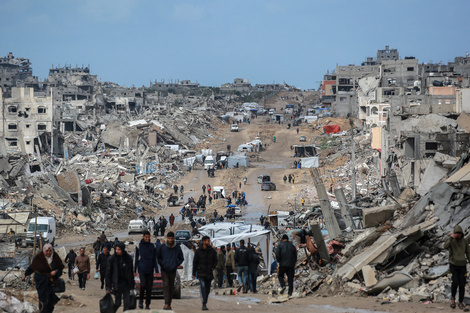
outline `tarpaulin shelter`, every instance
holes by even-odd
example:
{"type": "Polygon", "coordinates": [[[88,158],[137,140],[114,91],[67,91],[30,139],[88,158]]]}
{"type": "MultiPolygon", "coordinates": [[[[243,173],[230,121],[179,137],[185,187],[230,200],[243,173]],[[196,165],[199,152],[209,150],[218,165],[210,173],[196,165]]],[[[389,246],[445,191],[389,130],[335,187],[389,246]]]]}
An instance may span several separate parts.
{"type": "Polygon", "coordinates": [[[311,157],[307,158],[301,158],[301,167],[304,168],[315,168],[319,167],[319,158],[317,157],[311,157]]]}
{"type": "Polygon", "coordinates": [[[325,125],[327,126],[323,126],[324,130],[326,134],[335,133],[335,134],[340,132],[340,128],[339,125],[325,125]]]}
{"type": "Polygon", "coordinates": [[[247,156],[237,155],[232,155],[234,156],[229,156],[227,159],[227,166],[228,168],[232,168],[237,167],[237,163],[238,165],[238,167],[249,167],[249,159],[247,156]]]}
{"type": "Polygon", "coordinates": [[[267,230],[263,230],[259,231],[247,233],[243,233],[221,237],[215,238],[211,240],[215,247],[219,247],[223,245],[231,244],[233,243],[237,244],[243,239],[247,245],[249,240],[251,244],[255,245],[259,244],[265,264],[268,274],[271,274],[271,265],[273,262],[273,248],[271,235],[271,231],[267,230]]]}

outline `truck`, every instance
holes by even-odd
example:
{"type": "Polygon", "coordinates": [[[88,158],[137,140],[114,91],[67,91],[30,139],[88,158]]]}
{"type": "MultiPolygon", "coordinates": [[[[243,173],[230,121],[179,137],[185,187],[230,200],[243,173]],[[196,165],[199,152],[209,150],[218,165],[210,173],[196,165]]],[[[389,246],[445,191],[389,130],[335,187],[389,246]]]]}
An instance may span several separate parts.
{"type": "Polygon", "coordinates": [[[205,158],[204,165],[204,169],[207,170],[213,168],[214,168],[215,164],[215,158],[212,156],[208,156],[205,158]]]}
{"type": "Polygon", "coordinates": [[[34,241],[35,223],[36,225],[36,240],[39,241],[42,239],[45,243],[50,243],[54,246],[55,241],[56,237],[56,220],[52,217],[37,217],[37,225],[36,222],[36,218],[32,218],[29,223],[27,230],[26,237],[26,245],[34,245],[34,241]]]}

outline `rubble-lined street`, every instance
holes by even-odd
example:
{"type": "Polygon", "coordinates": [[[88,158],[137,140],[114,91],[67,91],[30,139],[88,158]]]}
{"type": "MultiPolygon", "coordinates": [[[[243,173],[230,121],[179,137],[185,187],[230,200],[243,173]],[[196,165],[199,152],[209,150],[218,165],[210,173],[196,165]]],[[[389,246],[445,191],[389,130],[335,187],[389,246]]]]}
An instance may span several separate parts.
{"type": "Polygon", "coordinates": [[[338,66],[325,74],[318,90],[302,90],[290,84],[253,84],[241,77],[219,86],[204,86],[189,80],[151,81],[148,86],[128,87],[99,79],[87,66],[52,66],[45,80],[33,75],[30,60],[9,53],[0,59],[1,102],[0,151],[0,312],[37,312],[43,304],[47,312],[99,312],[100,301],[108,291],[117,303],[123,294],[124,304],[117,312],[128,306],[128,293],[151,293],[159,299],[153,299],[149,308],[188,312],[210,309],[216,311],[303,312],[308,309],[320,312],[436,312],[451,308],[465,309],[470,302],[466,279],[470,250],[470,76],[470,56],[457,57],[447,64],[420,63],[416,57],[400,58],[398,50],[386,46],[360,65],[338,66]],[[204,299],[208,286],[212,289],[207,304],[204,299]],[[63,268],[64,291],[58,279],[63,268]]]}

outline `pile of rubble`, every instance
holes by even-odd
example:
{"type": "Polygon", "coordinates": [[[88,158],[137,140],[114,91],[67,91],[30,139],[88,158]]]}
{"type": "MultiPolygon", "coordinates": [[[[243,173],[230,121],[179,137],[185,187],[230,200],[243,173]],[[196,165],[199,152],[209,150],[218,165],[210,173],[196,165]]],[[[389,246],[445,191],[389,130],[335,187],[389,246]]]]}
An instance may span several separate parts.
{"type": "Polygon", "coordinates": [[[220,123],[215,114],[206,111],[177,108],[170,113],[160,114],[150,112],[126,123],[116,119],[116,115],[109,114],[97,118],[96,123],[85,131],[69,133],[64,138],[64,158],[51,158],[46,155],[28,155],[13,154],[0,158],[1,167],[0,190],[9,201],[4,206],[5,212],[18,211],[31,211],[35,208],[39,209],[39,215],[54,216],[58,222],[58,234],[65,231],[80,234],[87,234],[107,229],[120,229],[127,228],[128,221],[138,215],[155,215],[158,210],[167,206],[167,198],[176,182],[180,180],[187,168],[183,163],[187,151],[207,139],[220,123]]]}

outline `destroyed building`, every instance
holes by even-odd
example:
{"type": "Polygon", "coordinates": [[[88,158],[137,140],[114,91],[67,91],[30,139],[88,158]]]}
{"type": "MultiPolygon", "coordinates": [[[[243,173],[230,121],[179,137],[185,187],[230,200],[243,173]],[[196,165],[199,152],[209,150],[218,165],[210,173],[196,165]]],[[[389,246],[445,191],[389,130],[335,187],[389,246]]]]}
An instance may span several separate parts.
{"type": "Polygon", "coordinates": [[[53,126],[53,113],[52,96],[39,97],[35,96],[33,88],[17,87],[11,88],[11,97],[5,98],[0,94],[0,98],[2,105],[0,131],[2,143],[8,152],[21,152],[25,154],[33,154],[38,149],[42,151],[45,142],[40,139],[41,135],[48,133],[51,134],[53,126]]]}

